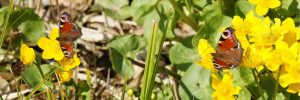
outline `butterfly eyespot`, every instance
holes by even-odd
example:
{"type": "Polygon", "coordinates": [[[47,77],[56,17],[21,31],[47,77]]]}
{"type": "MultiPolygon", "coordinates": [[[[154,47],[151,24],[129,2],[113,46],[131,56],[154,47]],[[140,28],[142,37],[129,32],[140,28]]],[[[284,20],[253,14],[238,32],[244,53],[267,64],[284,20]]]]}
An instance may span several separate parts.
{"type": "Polygon", "coordinates": [[[61,22],[66,22],[67,20],[67,18],[64,14],[61,18],[61,22]]]}
{"type": "Polygon", "coordinates": [[[232,36],[231,35],[231,34],[229,30],[225,30],[222,35],[222,38],[226,39],[232,36]]]}

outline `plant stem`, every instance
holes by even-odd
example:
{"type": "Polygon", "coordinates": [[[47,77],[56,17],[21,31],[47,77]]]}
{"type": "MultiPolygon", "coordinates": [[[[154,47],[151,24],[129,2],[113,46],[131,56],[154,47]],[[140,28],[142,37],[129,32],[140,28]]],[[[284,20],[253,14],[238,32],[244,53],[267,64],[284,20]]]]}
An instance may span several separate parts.
{"type": "Polygon", "coordinates": [[[279,67],[279,68],[277,77],[275,87],[273,98],[273,100],[276,100],[276,96],[278,91],[279,79],[279,77],[281,73],[281,68],[282,66],[279,67]]]}
{"type": "Polygon", "coordinates": [[[152,34],[151,37],[150,44],[148,44],[148,51],[147,55],[146,64],[144,72],[142,87],[140,99],[143,100],[149,100],[151,99],[151,95],[153,87],[152,87],[154,83],[154,79],[156,75],[157,67],[155,63],[157,62],[154,60],[158,60],[160,59],[155,59],[156,47],[157,47],[156,45],[158,30],[158,24],[155,20],[155,22],[153,22],[152,34]]]}
{"type": "Polygon", "coordinates": [[[124,79],[124,84],[122,88],[122,91],[121,100],[125,100],[124,97],[125,99],[125,94],[127,86],[127,74],[124,79]]]}
{"type": "MultiPolygon", "coordinates": [[[[266,100],[264,96],[263,92],[259,83],[258,78],[255,74],[255,70],[257,69],[252,69],[252,72],[256,83],[258,88],[258,90],[261,95],[263,100],[266,100]]],[[[257,74],[258,74],[258,73],[257,72],[257,74]]]]}

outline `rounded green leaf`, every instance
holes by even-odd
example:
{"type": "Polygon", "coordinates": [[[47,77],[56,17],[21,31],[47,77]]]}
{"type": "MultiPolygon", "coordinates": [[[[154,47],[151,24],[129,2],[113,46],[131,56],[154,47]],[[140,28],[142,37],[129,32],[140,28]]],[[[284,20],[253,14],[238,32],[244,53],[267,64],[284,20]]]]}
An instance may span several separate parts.
{"type": "Polygon", "coordinates": [[[204,100],[209,100],[213,98],[211,96],[212,90],[210,83],[210,76],[211,72],[208,70],[204,69],[200,67],[195,64],[193,64],[187,70],[182,77],[179,84],[179,94],[182,100],[199,100],[197,99],[204,100]]]}
{"type": "Polygon", "coordinates": [[[134,73],[133,65],[129,59],[129,58],[134,59],[139,51],[146,47],[147,43],[146,39],[140,36],[134,35],[125,35],[123,36],[119,36],[112,40],[108,45],[108,46],[110,49],[110,61],[111,59],[113,69],[124,78],[128,79],[132,77],[134,73]]]}

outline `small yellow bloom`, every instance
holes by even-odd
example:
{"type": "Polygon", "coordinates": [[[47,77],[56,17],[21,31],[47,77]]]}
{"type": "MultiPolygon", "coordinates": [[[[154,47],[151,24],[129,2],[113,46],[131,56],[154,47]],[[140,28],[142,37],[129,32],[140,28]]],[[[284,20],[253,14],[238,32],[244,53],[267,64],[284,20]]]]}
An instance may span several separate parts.
{"type": "Polygon", "coordinates": [[[212,82],[212,87],[215,91],[212,94],[213,99],[216,100],[234,100],[234,95],[240,94],[239,93],[239,92],[241,88],[242,87],[236,86],[238,87],[233,87],[233,77],[231,73],[227,72],[224,75],[222,80],[218,79],[218,77],[214,74],[212,74],[213,81],[212,82]]]}
{"type": "Polygon", "coordinates": [[[294,83],[300,83],[300,67],[299,69],[300,63],[294,60],[292,60],[288,63],[284,64],[284,69],[285,73],[281,74],[279,78],[279,82],[282,87],[286,87],[291,84],[294,83]]]}
{"type": "Polygon", "coordinates": [[[272,9],[280,6],[281,4],[279,0],[249,0],[250,3],[255,4],[256,4],[256,12],[257,14],[262,16],[266,14],[268,12],[269,8],[273,8],[272,9]]]}
{"type": "Polygon", "coordinates": [[[128,89],[127,92],[128,96],[132,97],[133,95],[133,90],[132,89],[128,89]]]}
{"type": "Polygon", "coordinates": [[[42,49],[44,50],[42,54],[42,58],[45,59],[51,59],[53,58],[58,61],[62,59],[64,56],[63,52],[62,51],[60,46],[59,41],[58,41],[54,39],[49,39],[45,37],[43,37],[39,39],[38,42],[38,46],[42,49]]]}
{"type": "Polygon", "coordinates": [[[73,58],[69,58],[65,57],[61,60],[59,62],[61,66],[62,66],[64,71],[68,71],[73,68],[80,65],[80,60],[77,56],[77,54],[76,52],[73,56],[73,58]]]}
{"type": "Polygon", "coordinates": [[[22,44],[20,50],[20,59],[23,63],[24,64],[31,64],[35,59],[35,53],[33,49],[34,48],[29,48],[26,44],[22,44]]]}
{"type": "Polygon", "coordinates": [[[213,58],[211,54],[211,53],[215,53],[215,51],[213,47],[207,42],[208,41],[204,39],[200,39],[198,45],[198,52],[201,57],[201,60],[197,62],[198,64],[207,69],[214,71],[216,71],[216,70],[213,65],[213,58]]]}
{"type": "Polygon", "coordinates": [[[59,71],[57,72],[59,77],[60,81],[65,82],[69,82],[72,76],[72,70],[68,70],[70,71],[59,71]]]}
{"type": "Polygon", "coordinates": [[[287,46],[290,46],[295,42],[300,39],[300,28],[296,28],[294,22],[295,21],[291,18],[289,18],[285,19],[282,23],[282,30],[284,30],[285,34],[283,40],[284,41],[289,45],[287,46]]]}

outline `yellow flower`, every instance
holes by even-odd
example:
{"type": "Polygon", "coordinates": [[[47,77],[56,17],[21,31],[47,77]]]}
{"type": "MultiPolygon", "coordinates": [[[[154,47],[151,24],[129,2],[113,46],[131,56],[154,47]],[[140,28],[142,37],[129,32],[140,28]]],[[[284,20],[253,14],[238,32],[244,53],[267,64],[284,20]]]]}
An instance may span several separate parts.
{"type": "Polygon", "coordinates": [[[285,63],[289,63],[291,60],[295,60],[297,59],[297,55],[299,50],[299,43],[295,43],[289,48],[286,42],[282,41],[277,41],[275,45],[275,49],[266,61],[266,66],[269,70],[274,71],[276,71],[279,67],[281,65],[285,63]]]}
{"type": "Polygon", "coordinates": [[[275,19],[275,23],[276,24],[272,25],[272,29],[270,26],[271,26],[271,22],[269,18],[270,17],[265,17],[263,23],[259,24],[252,28],[251,32],[252,36],[252,38],[248,41],[253,42],[257,45],[265,46],[265,47],[269,48],[273,45],[279,40],[282,40],[283,33],[280,28],[280,21],[279,19],[275,19]]]}
{"type": "Polygon", "coordinates": [[[69,58],[65,57],[61,60],[59,62],[61,66],[62,66],[64,71],[68,71],[73,68],[80,65],[80,60],[77,56],[77,54],[76,52],[73,56],[73,58],[69,58]]]}
{"type": "Polygon", "coordinates": [[[294,22],[292,18],[289,18],[285,19],[282,23],[282,30],[286,31],[285,32],[285,34],[283,40],[290,46],[295,42],[300,39],[300,29],[295,27],[295,26],[294,22]]]}
{"type": "Polygon", "coordinates": [[[207,69],[214,71],[216,71],[216,70],[213,65],[213,58],[211,54],[211,53],[215,53],[215,51],[213,47],[207,42],[208,41],[204,39],[200,39],[198,45],[198,52],[201,57],[201,60],[197,62],[198,64],[207,69]]]}
{"type": "Polygon", "coordinates": [[[31,64],[35,59],[35,53],[33,49],[34,48],[29,48],[26,44],[22,44],[20,50],[20,59],[23,63],[24,64],[31,64]]]}
{"type": "Polygon", "coordinates": [[[212,87],[215,91],[212,94],[213,99],[216,100],[234,100],[234,95],[235,95],[239,94],[239,90],[242,88],[238,86],[237,87],[233,87],[233,77],[231,73],[227,72],[224,75],[222,80],[219,80],[217,76],[214,74],[212,74],[213,81],[212,82],[212,87]]]}
{"type": "Polygon", "coordinates": [[[234,30],[235,28],[235,33],[242,46],[242,48],[246,49],[246,47],[247,49],[249,45],[250,47],[250,45],[247,38],[247,34],[250,35],[251,35],[251,29],[258,24],[262,23],[262,22],[258,17],[254,16],[253,11],[249,11],[251,12],[247,13],[246,17],[247,18],[243,19],[238,16],[234,16],[233,20],[232,21],[234,30]]]}
{"type": "Polygon", "coordinates": [[[257,25],[258,24],[263,22],[260,20],[261,19],[255,16],[254,15],[253,11],[249,11],[251,12],[248,12],[245,19],[243,19],[238,16],[234,16],[234,17],[232,21],[233,27],[235,29],[235,33],[238,35],[242,35],[249,34],[251,31],[252,27],[257,25]]]}
{"type": "Polygon", "coordinates": [[[65,82],[69,82],[72,76],[72,70],[68,70],[70,71],[59,71],[57,72],[59,77],[60,81],[65,82]]]}
{"type": "Polygon", "coordinates": [[[58,61],[62,59],[64,56],[63,52],[62,51],[60,46],[59,41],[58,41],[54,39],[49,39],[45,37],[43,37],[39,39],[38,42],[38,46],[42,49],[44,50],[42,54],[42,58],[45,59],[51,59],[53,58],[58,61]]]}
{"type": "Polygon", "coordinates": [[[250,3],[255,4],[256,4],[256,12],[257,14],[262,16],[263,15],[264,15],[268,12],[269,8],[273,8],[272,9],[280,6],[281,4],[279,0],[249,0],[250,3]]]}
{"type": "Polygon", "coordinates": [[[279,78],[279,82],[282,87],[286,87],[291,84],[294,83],[300,83],[300,67],[299,69],[300,63],[295,60],[291,60],[290,62],[285,64],[283,70],[284,68],[284,72],[286,73],[281,74],[279,78]]]}

